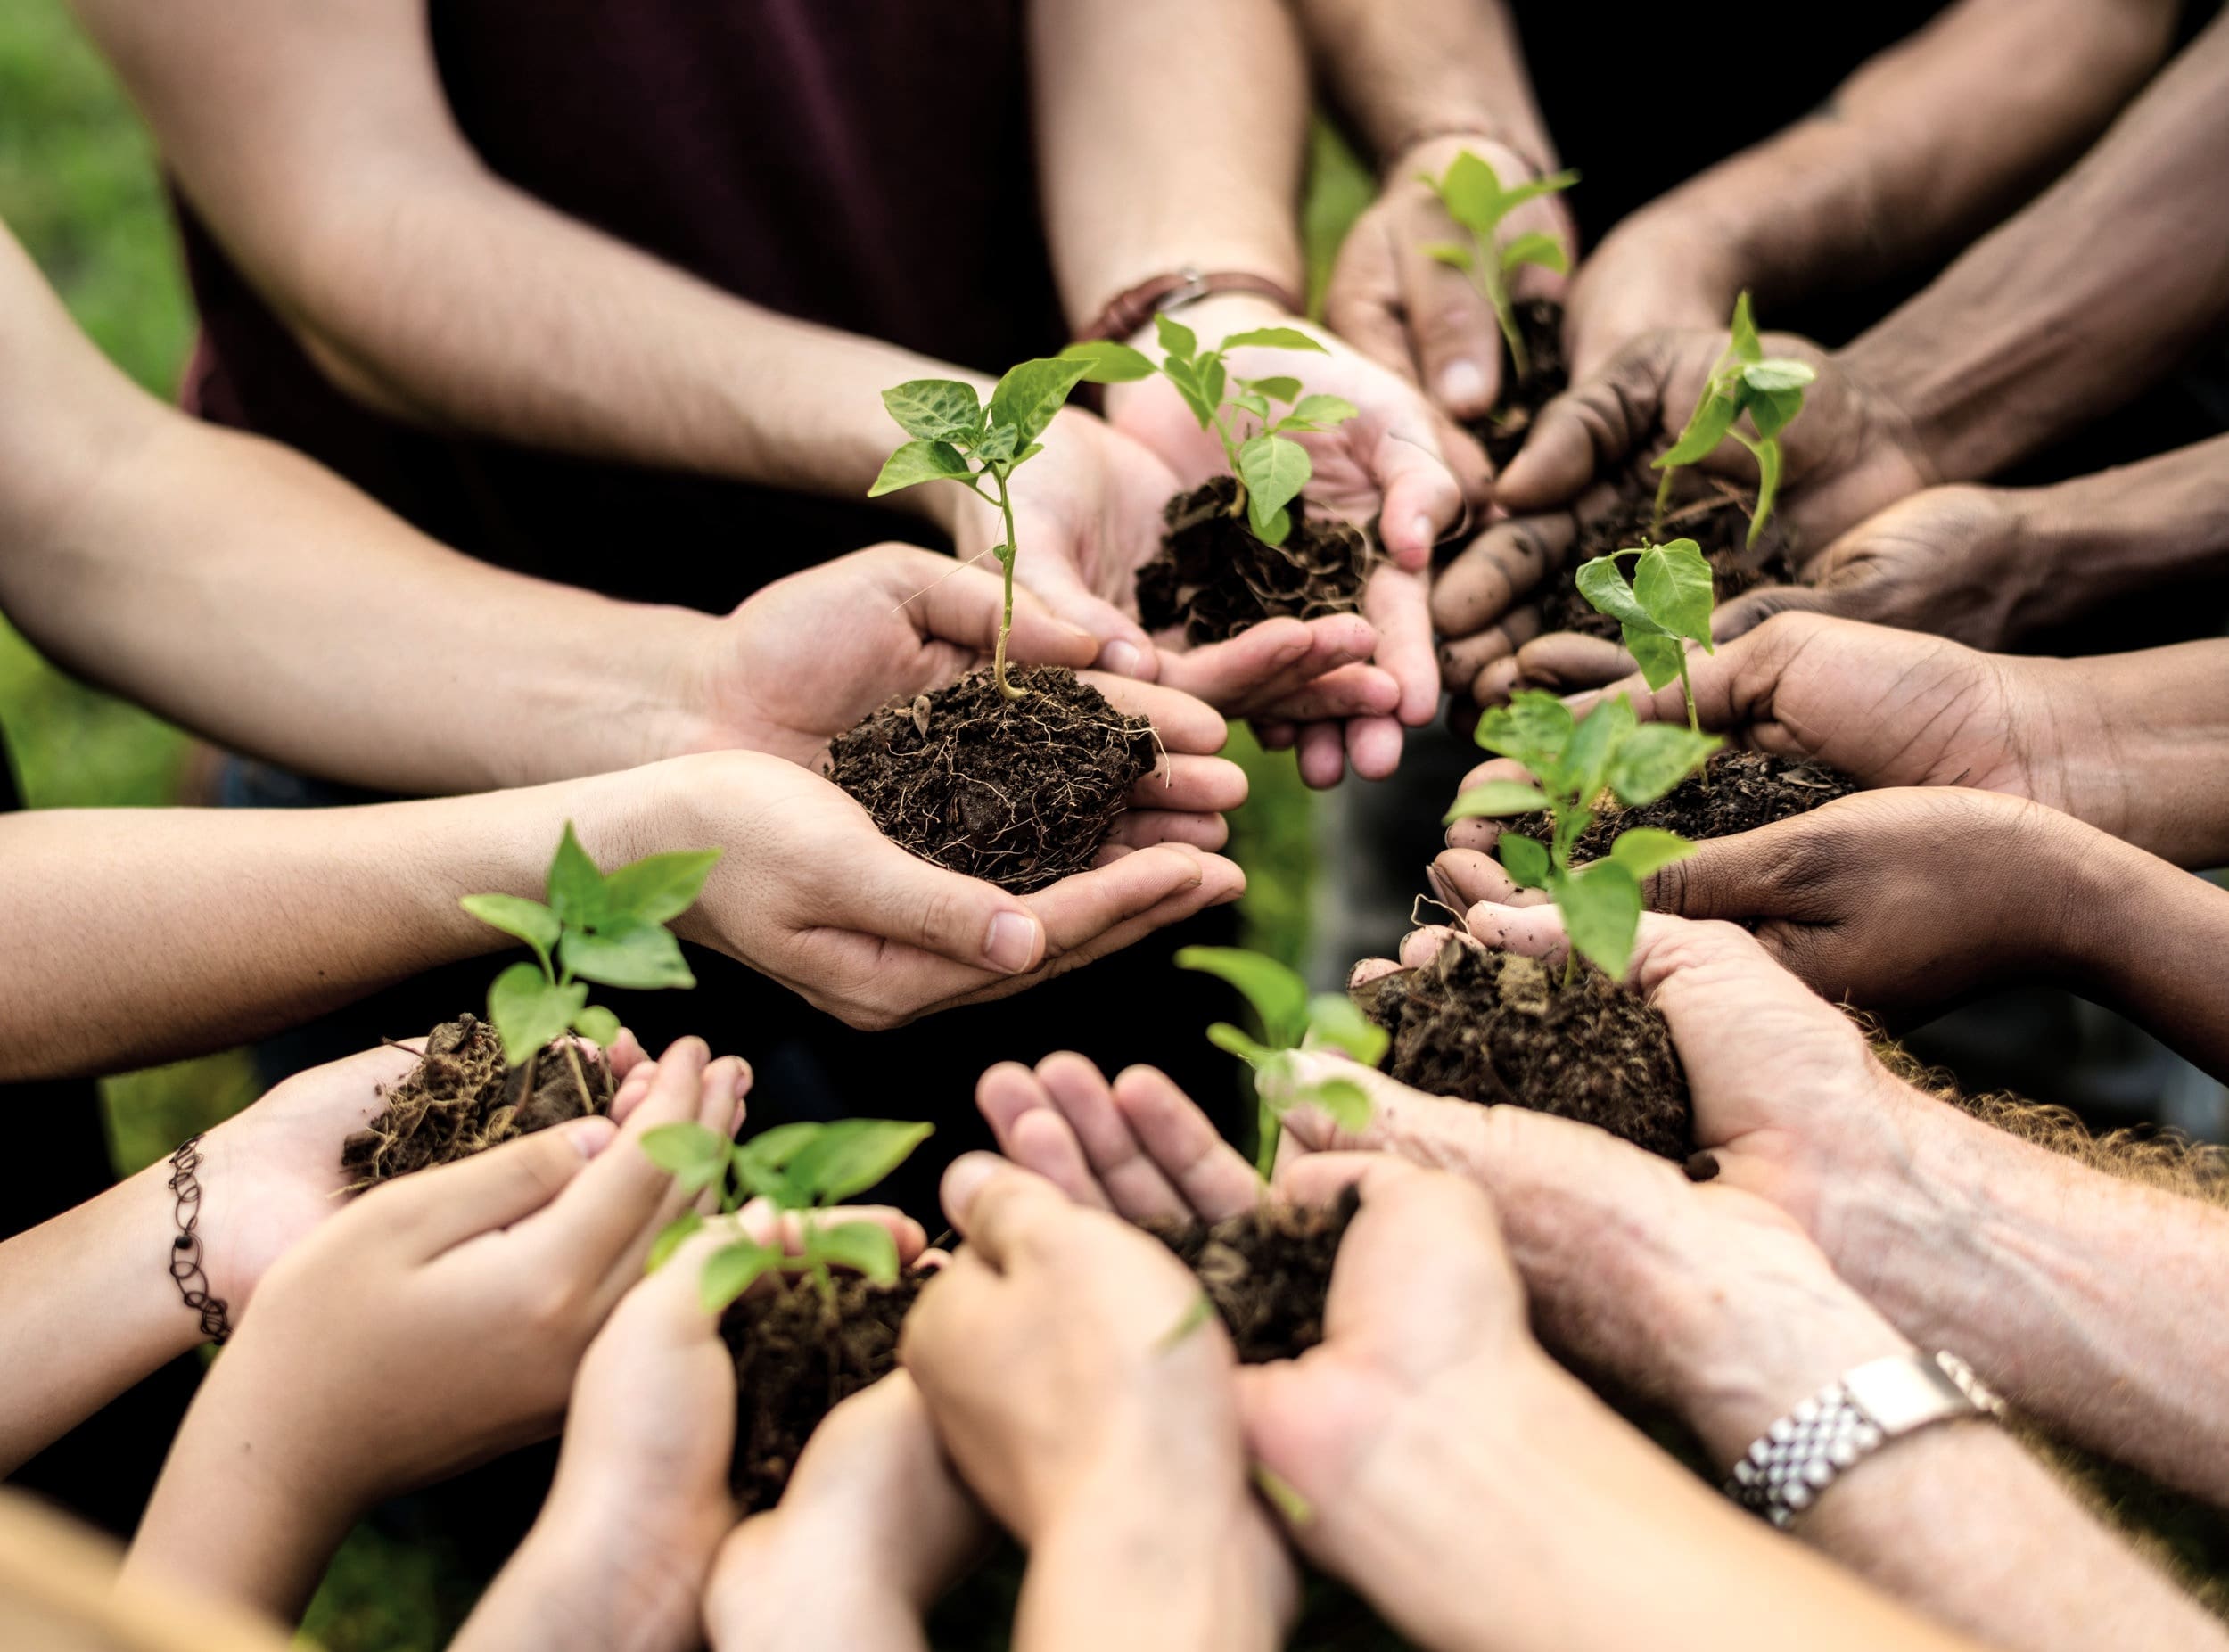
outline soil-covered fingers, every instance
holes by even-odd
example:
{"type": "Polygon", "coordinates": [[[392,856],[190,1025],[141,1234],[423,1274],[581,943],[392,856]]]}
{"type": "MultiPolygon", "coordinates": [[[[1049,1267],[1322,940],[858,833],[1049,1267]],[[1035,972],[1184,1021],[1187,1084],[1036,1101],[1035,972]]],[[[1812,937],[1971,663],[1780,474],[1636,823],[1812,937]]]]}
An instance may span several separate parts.
{"type": "Polygon", "coordinates": [[[1268,620],[1221,642],[1164,651],[1161,685],[1191,694],[1229,717],[1345,715],[1354,711],[1391,709],[1392,702],[1379,675],[1354,670],[1372,659],[1379,640],[1369,621],[1359,614],[1338,614],[1304,621],[1288,617],[1268,620]],[[1315,708],[1306,711],[1281,709],[1300,703],[1315,708]]]}
{"type": "Polygon", "coordinates": [[[1540,636],[1519,646],[1513,657],[1515,674],[1501,699],[1519,687],[1564,694],[1599,688],[1636,673],[1637,663],[1618,642],[1567,630],[1540,636]]]}
{"type": "MultiPolygon", "coordinates": [[[[1444,840],[1450,848],[1467,849],[1491,853],[1498,842],[1503,826],[1501,818],[1491,817],[1472,817],[1455,820],[1447,826],[1444,840]]],[[[1533,777],[1522,765],[1509,758],[1494,757],[1480,764],[1465,775],[1455,800],[1451,800],[1451,806],[1463,795],[1490,783],[1501,781],[1532,784],[1533,777]]]]}
{"type": "Polygon", "coordinates": [[[1430,617],[1434,629],[1444,637],[1463,639],[1486,630],[1538,590],[1550,570],[1561,567],[1577,535],[1577,525],[1570,512],[1500,520],[1492,523],[1436,575],[1430,594],[1430,617]]]}
{"type": "Polygon", "coordinates": [[[1666,381],[1683,358],[1700,349],[1715,353],[1723,338],[1698,346],[1696,334],[1666,333],[1647,335],[1617,352],[1595,378],[1578,383],[1549,402],[1536,416],[1526,444],[1498,479],[1497,497],[1513,514],[1549,510],[1575,499],[1598,477],[1605,477],[1659,436],[1665,413],[1666,381]]]}
{"type": "Polygon", "coordinates": [[[1448,849],[1435,859],[1427,874],[1441,902],[1460,913],[1481,902],[1514,906],[1544,904],[1550,898],[1545,891],[1517,886],[1495,855],[1473,849],[1448,849]]]}

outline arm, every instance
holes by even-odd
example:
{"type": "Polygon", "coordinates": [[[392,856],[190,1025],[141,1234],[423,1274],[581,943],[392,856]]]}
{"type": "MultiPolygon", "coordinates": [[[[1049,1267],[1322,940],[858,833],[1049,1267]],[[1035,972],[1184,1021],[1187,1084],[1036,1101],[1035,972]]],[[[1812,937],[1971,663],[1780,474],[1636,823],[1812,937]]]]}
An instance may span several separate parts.
{"type": "Polygon", "coordinates": [[[1515,26],[1502,0],[1459,0],[1450,4],[1373,4],[1371,0],[1298,0],[1313,58],[1359,135],[1388,170],[1417,146],[1441,136],[1472,136],[1494,142],[1538,165],[1553,160],[1554,146],[1536,103],[1515,26]]]}

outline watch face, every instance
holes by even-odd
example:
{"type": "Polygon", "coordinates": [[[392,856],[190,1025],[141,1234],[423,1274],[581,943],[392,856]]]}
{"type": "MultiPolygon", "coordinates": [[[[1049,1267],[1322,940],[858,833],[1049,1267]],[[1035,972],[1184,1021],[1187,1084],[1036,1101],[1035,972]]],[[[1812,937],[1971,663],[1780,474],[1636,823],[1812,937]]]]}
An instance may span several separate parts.
{"type": "Polygon", "coordinates": [[[1894,1437],[1929,1423],[1973,1411],[1978,1404],[1936,1360],[1900,1354],[1871,1361],[1850,1370],[1841,1381],[1848,1395],[1888,1436],[1894,1437]]]}

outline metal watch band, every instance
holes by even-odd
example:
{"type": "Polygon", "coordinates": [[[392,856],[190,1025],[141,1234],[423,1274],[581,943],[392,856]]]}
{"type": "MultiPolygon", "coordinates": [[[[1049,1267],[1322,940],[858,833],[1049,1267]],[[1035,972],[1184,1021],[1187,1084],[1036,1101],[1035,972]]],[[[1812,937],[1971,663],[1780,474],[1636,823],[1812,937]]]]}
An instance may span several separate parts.
{"type": "Polygon", "coordinates": [[[1975,1417],[2000,1419],[2005,1408],[1963,1360],[1945,1350],[1929,1354],[1911,1351],[1860,1364],[1774,1422],[1735,1466],[1723,1490],[1735,1501],[1783,1529],[1846,1470],[1888,1442],[1943,1421],[1975,1417]]]}
{"type": "Polygon", "coordinates": [[[1079,337],[1080,341],[1127,339],[1156,316],[1221,292],[1238,292],[1265,296],[1291,314],[1302,314],[1303,302],[1298,294],[1280,282],[1246,272],[1205,272],[1192,266],[1175,272],[1156,276],[1120,294],[1079,337]]]}

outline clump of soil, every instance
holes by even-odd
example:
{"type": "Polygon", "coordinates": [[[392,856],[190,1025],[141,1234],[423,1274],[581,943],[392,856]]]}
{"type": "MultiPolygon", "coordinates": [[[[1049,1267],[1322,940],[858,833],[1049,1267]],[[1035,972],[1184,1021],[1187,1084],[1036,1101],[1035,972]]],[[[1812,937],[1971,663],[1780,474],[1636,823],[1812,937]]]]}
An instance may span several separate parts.
{"type": "Polygon", "coordinates": [[[436,1028],[428,1038],[420,1066],[383,1093],[384,1106],[365,1129],[350,1134],[342,1145],[341,1165],[352,1193],[403,1174],[469,1156],[514,1138],[583,1116],[608,1114],[614,1087],[605,1054],[561,1040],[544,1047],[532,1060],[514,1070],[506,1064],[500,1039],[492,1026],[468,1014],[436,1028]]]}
{"type": "MultiPolygon", "coordinates": [[[[1857,780],[1822,762],[1740,750],[1722,750],[1712,756],[1701,775],[1691,775],[1653,803],[1628,809],[1606,801],[1597,819],[1574,842],[1575,865],[1605,857],[1617,834],[1638,826],[1659,827],[1693,840],[1714,839],[1751,830],[1805,813],[1862,789],[1857,780]]],[[[1551,818],[1544,812],[1513,819],[1509,827],[1545,844],[1552,838],[1551,818]]]]}
{"type": "MultiPolygon", "coordinates": [[[[1775,516],[1753,548],[1746,545],[1755,496],[1711,479],[1706,497],[1674,505],[1666,514],[1657,542],[1681,538],[1693,538],[1713,570],[1715,601],[1723,603],[1762,583],[1794,583],[1790,541],[1781,532],[1775,516]]],[[[1578,591],[1573,576],[1583,563],[1624,549],[1637,549],[1652,542],[1654,484],[1637,477],[1628,480],[1608,508],[1584,521],[1560,576],[1552,570],[1541,588],[1540,605],[1542,631],[1567,631],[1616,640],[1621,636],[1618,622],[1595,610],[1578,591]]],[[[1631,580],[1633,562],[1620,563],[1620,572],[1631,580]]]]}
{"type": "Polygon", "coordinates": [[[947,688],[883,708],[833,741],[827,775],[864,806],[884,835],[927,860],[1018,893],[1031,892],[1090,867],[1136,785],[1154,769],[1159,745],[1149,720],[1121,713],[1097,690],[1064,668],[1036,668],[1009,671],[1024,699],[1007,701],[988,671],[973,674],[947,688]]]}
{"type": "Polygon", "coordinates": [[[1562,336],[1563,306],[1550,300],[1535,299],[1518,302],[1514,308],[1518,331],[1525,342],[1528,367],[1524,376],[1506,382],[1501,398],[1485,415],[1467,424],[1468,431],[1482,444],[1497,474],[1523,447],[1538,411],[1569,385],[1569,370],[1562,336]]]}
{"type": "Polygon", "coordinates": [[[1529,957],[1485,949],[1452,937],[1427,966],[1380,977],[1354,993],[1362,1010],[1393,1036],[1385,1067],[1394,1079],[1429,1094],[1457,1096],[1483,1105],[1513,1104],[1592,1124],[1677,1163],[1692,1153],[1692,1107],[1685,1075],[1663,1017],[1640,998],[1585,963],[1572,978],[1529,957]]]}
{"type": "MultiPolygon", "coordinates": [[[[928,1278],[909,1272],[886,1288],[855,1278],[839,1279],[833,1303],[805,1277],[786,1276],[772,1289],[752,1292],[728,1310],[720,1331],[736,1366],[738,1440],[729,1481],[744,1513],[774,1506],[813,1430],[835,1404],[894,1370],[903,1320],[928,1278]]],[[[1149,1229],[1197,1274],[1245,1363],[1295,1357],[1321,1341],[1323,1311],[1333,1261],[1359,1201],[1351,1188],[1330,1208],[1269,1207],[1216,1224],[1162,1224],[1149,1229]]]]}
{"type": "Polygon", "coordinates": [[[1141,623],[1154,632],[1181,625],[1189,644],[1221,642],[1267,619],[1287,616],[1306,620],[1360,611],[1363,586],[1375,558],[1369,538],[1344,521],[1312,514],[1302,500],[1293,501],[1293,525],[1283,545],[1271,547],[1253,535],[1243,514],[1231,514],[1239,491],[1232,477],[1221,476],[1170,500],[1164,512],[1166,529],[1160,551],[1139,571],[1136,585],[1141,623]]]}

